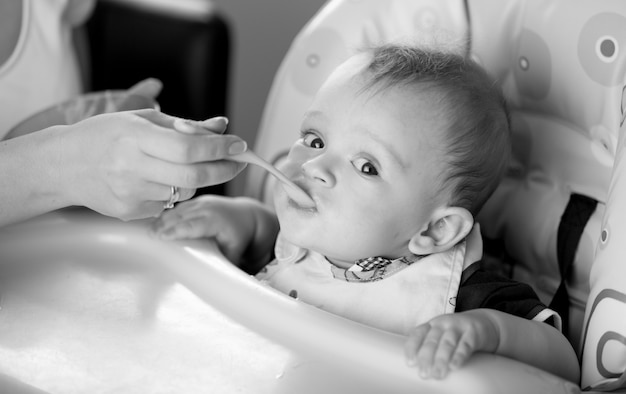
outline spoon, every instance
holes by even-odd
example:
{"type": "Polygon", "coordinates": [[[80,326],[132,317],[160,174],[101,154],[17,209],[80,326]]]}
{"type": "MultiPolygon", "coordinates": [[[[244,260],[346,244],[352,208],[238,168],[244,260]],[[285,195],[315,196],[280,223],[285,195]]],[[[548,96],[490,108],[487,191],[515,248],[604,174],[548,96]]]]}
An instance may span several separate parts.
{"type": "MultiPolygon", "coordinates": [[[[259,166],[267,171],[281,181],[290,197],[299,205],[306,207],[312,207],[316,204],[309,195],[274,166],[260,157],[251,150],[247,149],[245,152],[229,156],[225,159],[239,162],[243,162],[259,166]]],[[[174,127],[177,131],[185,133],[205,133],[210,130],[195,122],[188,121],[181,119],[174,120],[174,127]]]]}
{"type": "Polygon", "coordinates": [[[312,199],[307,193],[288,178],[279,170],[268,162],[264,160],[251,150],[248,150],[239,154],[229,156],[227,159],[239,162],[243,162],[256,165],[264,169],[274,176],[283,183],[289,195],[295,202],[304,207],[311,207],[315,205],[314,201],[312,199]]]}

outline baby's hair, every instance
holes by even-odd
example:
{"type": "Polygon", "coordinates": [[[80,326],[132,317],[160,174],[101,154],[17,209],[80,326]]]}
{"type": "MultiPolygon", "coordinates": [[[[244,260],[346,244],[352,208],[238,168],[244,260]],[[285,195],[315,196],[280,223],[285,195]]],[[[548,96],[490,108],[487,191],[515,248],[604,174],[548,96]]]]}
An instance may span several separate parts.
{"type": "Polygon", "coordinates": [[[451,190],[451,205],[466,208],[475,216],[498,185],[506,170],[510,154],[510,118],[505,99],[499,87],[476,62],[467,57],[455,53],[405,45],[384,45],[370,50],[372,57],[366,72],[370,80],[365,89],[376,87],[381,89],[394,86],[417,87],[417,94],[429,93],[433,95],[434,106],[440,107],[440,118],[448,123],[443,158],[449,165],[450,172],[442,174],[442,189],[451,190]]]}

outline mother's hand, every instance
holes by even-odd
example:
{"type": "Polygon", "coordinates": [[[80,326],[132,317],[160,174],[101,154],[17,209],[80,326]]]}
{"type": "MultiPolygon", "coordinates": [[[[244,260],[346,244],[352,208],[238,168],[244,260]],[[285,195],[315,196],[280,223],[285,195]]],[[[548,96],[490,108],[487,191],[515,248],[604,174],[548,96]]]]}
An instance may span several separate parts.
{"type": "Polygon", "coordinates": [[[96,116],[70,126],[62,133],[60,150],[68,153],[59,159],[69,175],[65,177],[67,192],[71,194],[72,205],[84,205],[103,214],[127,220],[155,216],[162,212],[165,202],[170,199],[172,186],[180,188],[180,200],[190,199],[197,188],[222,183],[234,178],[245,166],[235,162],[223,159],[231,153],[245,151],[246,143],[236,136],[220,135],[227,125],[223,117],[205,121],[205,128],[216,130],[215,134],[195,135],[176,132],[172,125],[175,118],[153,110],[141,110],[96,116]]]}
{"type": "Polygon", "coordinates": [[[225,118],[214,118],[203,122],[203,127],[216,132],[201,135],[180,133],[173,129],[174,118],[154,110],[139,110],[98,115],[68,126],[55,126],[27,135],[0,142],[0,226],[25,219],[60,208],[75,205],[85,206],[103,214],[126,220],[156,216],[162,212],[171,195],[172,185],[180,188],[180,200],[189,199],[196,188],[226,182],[237,175],[246,165],[223,159],[229,155],[246,150],[246,143],[234,135],[221,135],[226,126],[225,118]]]}

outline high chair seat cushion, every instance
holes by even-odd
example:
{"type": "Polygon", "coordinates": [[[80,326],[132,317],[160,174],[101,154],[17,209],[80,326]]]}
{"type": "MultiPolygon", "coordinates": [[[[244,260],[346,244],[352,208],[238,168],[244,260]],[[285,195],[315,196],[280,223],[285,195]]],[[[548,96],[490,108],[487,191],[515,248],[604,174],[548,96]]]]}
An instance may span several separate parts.
{"type": "Polygon", "coordinates": [[[620,245],[626,234],[623,218],[626,214],[626,177],[623,157],[626,152],[623,141],[626,100],[626,4],[615,0],[585,2],[530,0],[517,1],[473,0],[469,3],[471,25],[472,53],[502,84],[512,110],[513,164],[508,175],[479,216],[484,234],[489,238],[503,240],[507,252],[515,262],[514,278],[531,283],[545,302],[550,302],[561,280],[557,255],[557,238],[567,205],[574,193],[599,201],[591,215],[576,247],[572,270],[566,282],[570,297],[570,339],[582,360],[582,387],[610,390],[625,386],[626,352],[626,270],[620,245]],[[493,31],[499,32],[499,38],[494,40],[493,31]]]}
{"type": "Polygon", "coordinates": [[[508,175],[478,217],[486,237],[503,241],[507,253],[514,264],[513,277],[532,284],[544,302],[550,302],[561,281],[557,251],[558,230],[571,195],[578,194],[598,201],[597,207],[589,219],[577,245],[570,275],[566,278],[570,299],[569,337],[575,348],[579,346],[583,317],[589,289],[588,279],[599,237],[623,113],[624,81],[626,77],[626,53],[619,48],[626,48],[626,5],[619,1],[572,2],[565,0],[521,0],[504,2],[496,0],[472,0],[468,2],[471,25],[471,53],[502,85],[511,109],[513,140],[513,162],[508,175]]]}

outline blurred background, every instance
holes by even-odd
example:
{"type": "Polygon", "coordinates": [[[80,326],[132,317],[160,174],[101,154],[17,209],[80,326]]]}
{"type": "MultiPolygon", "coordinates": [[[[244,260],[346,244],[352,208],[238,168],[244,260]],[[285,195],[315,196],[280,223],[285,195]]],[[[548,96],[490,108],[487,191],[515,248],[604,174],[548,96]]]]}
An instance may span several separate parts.
{"type": "MultiPolygon", "coordinates": [[[[87,26],[91,55],[91,90],[124,89],[145,78],[154,77],[163,80],[164,88],[158,100],[164,112],[181,117],[198,120],[224,114],[230,118],[229,133],[239,135],[253,146],[262,111],[275,73],[295,36],[322,6],[326,0],[258,0],[98,0],[94,13],[87,26]]],[[[238,195],[243,193],[244,173],[228,184],[205,189],[198,192],[238,195]]]]}

